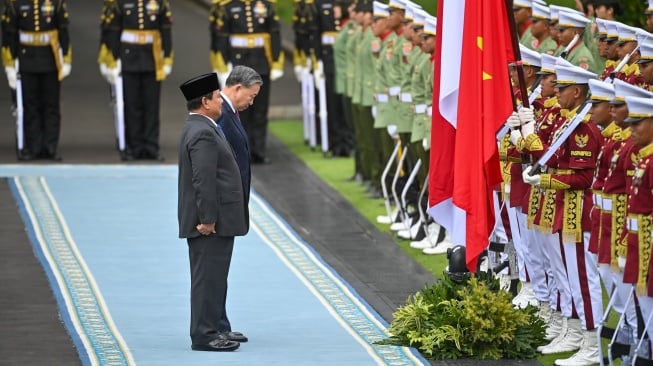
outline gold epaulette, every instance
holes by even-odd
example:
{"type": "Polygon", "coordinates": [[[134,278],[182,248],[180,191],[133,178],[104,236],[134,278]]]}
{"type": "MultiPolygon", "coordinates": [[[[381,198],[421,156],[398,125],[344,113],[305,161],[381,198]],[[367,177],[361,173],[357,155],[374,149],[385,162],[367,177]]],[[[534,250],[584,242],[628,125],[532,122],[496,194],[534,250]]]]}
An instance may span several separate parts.
{"type": "Polygon", "coordinates": [[[7,67],[7,66],[14,67],[15,65],[15,60],[10,51],[10,47],[2,47],[2,61],[3,65],[7,67]]]}

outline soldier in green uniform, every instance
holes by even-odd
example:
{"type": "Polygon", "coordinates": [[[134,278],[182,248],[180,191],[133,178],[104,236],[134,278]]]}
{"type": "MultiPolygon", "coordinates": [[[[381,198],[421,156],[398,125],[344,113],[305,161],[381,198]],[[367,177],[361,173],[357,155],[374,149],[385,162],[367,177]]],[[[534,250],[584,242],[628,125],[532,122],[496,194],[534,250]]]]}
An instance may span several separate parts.
{"type": "Polygon", "coordinates": [[[530,29],[532,25],[532,0],[514,0],[513,3],[513,7],[514,17],[517,28],[520,43],[530,48],[531,48],[532,40],[533,37],[531,33],[530,29]]]}
{"type": "Polygon", "coordinates": [[[551,55],[554,53],[558,46],[557,42],[551,37],[550,27],[550,11],[548,7],[534,1],[532,8],[532,21],[533,23],[529,31],[531,33],[532,37],[530,45],[523,44],[527,47],[540,53],[545,53],[551,55]]]}
{"type": "Polygon", "coordinates": [[[210,56],[213,68],[218,74],[219,78],[224,81],[233,66],[244,65],[252,68],[264,79],[260,90],[251,107],[241,112],[239,117],[248,135],[252,164],[266,164],[270,162],[266,155],[266,143],[270,94],[270,81],[276,80],[283,76],[284,55],[281,48],[281,43],[279,19],[277,13],[275,0],[214,0],[210,13],[210,29],[211,39],[210,56]]]}
{"type": "MultiPolygon", "coordinates": [[[[565,11],[561,10],[559,14],[559,18],[557,26],[560,32],[559,38],[560,42],[560,46],[558,55],[560,55],[563,51],[571,42],[575,35],[579,35],[581,39],[585,30],[590,21],[589,19],[573,11],[565,11]]],[[[593,72],[599,73],[603,70],[603,66],[596,63],[594,58],[587,46],[580,40],[569,50],[565,59],[574,65],[593,72]]]]}
{"type": "Polygon", "coordinates": [[[23,119],[17,121],[17,156],[19,160],[47,159],[61,160],[58,150],[61,120],[60,113],[60,93],[61,81],[70,73],[72,56],[68,26],[68,14],[65,0],[6,0],[2,14],[2,59],[10,88],[21,94],[22,105],[17,107],[23,109],[23,119]]]}
{"type": "Polygon", "coordinates": [[[121,160],[147,159],[164,160],[159,152],[160,104],[161,83],[171,71],[173,62],[172,33],[172,16],[169,0],[105,0],[103,14],[100,53],[98,60],[113,76],[109,78],[110,82],[121,76],[123,89],[126,150],[120,150],[121,160]]]}
{"type": "MultiPolygon", "coordinates": [[[[405,5],[403,0],[391,0],[387,7],[388,13],[385,29],[378,36],[382,40],[377,54],[375,67],[376,73],[376,114],[374,124],[378,144],[374,145],[380,148],[378,153],[383,164],[389,159],[395,144],[396,134],[397,113],[399,101],[400,85],[402,77],[400,66],[402,62],[401,57],[401,44],[402,22],[405,12],[405,5]]],[[[372,179],[375,187],[380,188],[381,169],[372,179]]]]}
{"type": "Polygon", "coordinates": [[[336,7],[340,7],[342,13],[341,20],[341,29],[336,38],[334,44],[335,84],[335,94],[340,97],[343,109],[342,118],[345,124],[344,128],[346,129],[354,155],[355,166],[355,170],[352,180],[362,179],[360,155],[355,136],[352,112],[351,99],[346,94],[348,64],[347,55],[347,44],[350,36],[354,33],[357,26],[356,18],[357,14],[356,8],[358,2],[350,2],[344,1],[336,3],[336,7]]]}

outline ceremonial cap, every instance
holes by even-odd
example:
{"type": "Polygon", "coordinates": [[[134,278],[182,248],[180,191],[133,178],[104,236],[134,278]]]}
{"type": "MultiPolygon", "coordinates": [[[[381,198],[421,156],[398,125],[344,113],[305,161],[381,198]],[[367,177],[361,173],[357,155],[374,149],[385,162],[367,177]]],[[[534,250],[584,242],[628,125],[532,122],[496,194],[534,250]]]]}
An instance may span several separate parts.
{"type": "Polygon", "coordinates": [[[638,35],[638,42],[640,55],[640,59],[636,63],[645,63],[653,61],[653,34],[647,32],[641,31],[638,35]]]}
{"type": "Polygon", "coordinates": [[[407,22],[413,22],[414,20],[415,14],[417,10],[421,9],[421,6],[412,2],[408,0],[406,2],[406,9],[404,17],[404,21],[407,22]]]}
{"type": "Polygon", "coordinates": [[[524,8],[531,8],[532,6],[532,0],[514,0],[513,3],[513,10],[518,10],[524,8]]]}
{"type": "Polygon", "coordinates": [[[617,23],[618,42],[623,43],[631,41],[637,41],[638,29],[627,25],[622,23],[617,23]]]}
{"type": "Polygon", "coordinates": [[[203,96],[212,92],[219,89],[219,83],[218,79],[217,74],[212,72],[198,76],[187,81],[180,85],[179,87],[187,101],[203,96]]]}
{"type": "Polygon", "coordinates": [[[605,40],[607,37],[607,33],[606,22],[605,20],[600,18],[596,18],[595,21],[597,25],[597,38],[600,40],[605,40]]]}
{"type": "MultiPolygon", "coordinates": [[[[518,46],[520,47],[521,59],[523,65],[537,67],[542,67],[541,60],[541,54],[528,48],[521,44],[518,46]]],[[[510,66],[514,66],[516,63],[510,63],[510,66]]]]}
{"type": "Polygon", "coordinates": [[[416,9],[414,12],[413,25],[412,23],[413,28],[425,27],[424,26],[425,19],[428,15],[429,14],[427,12],[420,8],[421,9],[416,9]]]}
{"type": "Polygon", "coordinates": [[[647,97],[637,97],[633,96],[627,97],[625,99],[628,109],[628,118],[624,119],[624,123],[631,123],[638,122],[644,119],[651,118],[653,117],[653,93],[647,93],[650,95],[647,97]]]}
{"type": "Polygon", "coordinates": [[[584,28],[591,22],[588,18],[581,14],[565,9],[563,10],[561,9],[559,13],[557,28],[584,28]]]}
{"type": "Polygon", "coordinates": [[[588,84],[590,89],[591,95],[588,102],[593,103],[607,102],[611,102],[614,98],[615,94],[614,90],[614,86],[610,83],[605,82],[601,80],[595,79],[591,79],[588,84]]]}
{"type": "Polygon", "coordinates": [[[644,13],[645,15],[649,15],[653,14],[653,0],[648,0],[647,3],[647,8],[644,13]]]}
{"type": "Polygon", "coordinates": [[[389,16],[388,5],[382,3],[378,1],[374,1],[373,6],[373,17],[378,18],[386,18],[389,16]]]}
{"type": "Polygon", "coordinates": [[[405,0],[390,0],[388,5],[388,9],[389,11],[396,10],[404,10],[406,9],[406,5],[405,0]]]}
{"type": "Polygon", "coordinates": [[[434,36],[436,35],[437,18],[431,15],[427,16],[425,20],[423,34],[434,36]]]}
{"type": "Polygon", "coordinates": [[[625,97],[650,97],[651,93],[641,88],[628,83],[624,81],[619,79],[615,79],[614,82],[615,97],[611,104],[621,105],[625,103],[625,97]]]}
{"type": "Polygon", "coordinates": [[[582,68],[577,66],[573,66],[558,65],[558,63],[555,67],[556,77],[556,83],[555,87],[558,88],[579,84],[588,84],[590,79],[597,79],[597,74],[593,73],[582,68]]]}
{"type": "Polygon", "coordinates": [[[622,23],[615,21],[604,20],[604,21],[606,28],[606,33],[607,31],[606,37],[608,41],[618,39],[619,34],[618,31],[618,25],[622,23]]]}
{"type": "Polygon", "coordinates": [[[552,56],[544,53],[540,55],[540,61],[541,67],[540,71],[536,73],[540,75],[551,74],[555,74],[555,66],[557,58],[558,57],[552,56]]]}
{"type": "Polygon", "coordinates": [[[532,7],[532,13],[531,17],[538,20],[549,20],[550,18],[550,11],[549,7],[538,2],[533,2],[532,7]]]}

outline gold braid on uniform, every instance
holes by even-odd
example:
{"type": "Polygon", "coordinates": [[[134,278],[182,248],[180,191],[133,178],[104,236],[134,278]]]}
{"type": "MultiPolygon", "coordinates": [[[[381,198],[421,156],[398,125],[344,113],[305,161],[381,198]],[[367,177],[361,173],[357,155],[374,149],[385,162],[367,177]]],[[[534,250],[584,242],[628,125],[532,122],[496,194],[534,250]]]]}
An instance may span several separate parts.
{"type": "Polygon", "coordinates": [[[626,218],[627,194],[614,194],[612,198],[612,207],[611,224],[612,228],[610,241],[611,245],[611,269],[616,272],[620,271],[617,260],[619,251],[619,240],[622,236],[624,229],[626,218]]]}
{"type": "Polygon", "coordinates": [[[553,178],[551,174],[541,174],[541,180],[540,185],[542,188],[556,190],[566,190],[570,189],[570,185],[554,178],[553,178]]]}
{"type": "Polygon", "coordinates": [[[648,280],[652,241],[651,231],[653,228],[652,217],[648,215],[639,214],[641,215],[636,215],[639,225],[639,230],[635,233],[631,232],[630,235],[637,235],[639,254],[639,273],[637,287],[637,294],[641,296],[649,296],[647,289],[647,284],[648,280]]]}
{"type": "Polygon", "coordinates": [[[541,151],[545,148],[544,147],[541,140],[537,134],[533,133],[527,136],[524,142],[524,148],[530,151],[541,151]]]}
{"type": "Polygon", "coordinates": [[[532,187],[530,191],[527,213],[528,214],[527,219],[527,228],[532,229],[533,227],[535,216],[536,216],[540,206],[541,199],[543,195],[540,189],[536,187],[532,187]]]}
{"type": "Polygon", "coordinates": [[[564,191],[564,203],[562,237],[564,242],[571,242],[578,243],[583,241],[583,235],[581,222],[583,198],[583,191],[579,190],[568,190],[564,191]]]}
{"type": "Polygon", "coordinates": [[[544,194],[544,198],[543,209],[541,215],[539,227],[540,230],[545,233],[550,232],[550,230],[553,226],[553,222],[555,215],[555,205],[556,191],[551,189],[547,189],[544,194]]]}

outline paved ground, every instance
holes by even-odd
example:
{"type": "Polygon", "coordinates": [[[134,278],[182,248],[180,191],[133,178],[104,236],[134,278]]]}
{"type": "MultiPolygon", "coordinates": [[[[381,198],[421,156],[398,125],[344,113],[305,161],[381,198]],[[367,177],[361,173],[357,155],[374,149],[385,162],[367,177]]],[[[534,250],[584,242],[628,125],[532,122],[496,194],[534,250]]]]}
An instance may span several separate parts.
{"type": "MultiPolygon", "coordinates": [[[[267,166],[255,166],[253,170],[253,186],[295,229],[347,281],[389,322],[396,307],[405,303],[405,298],[433,280],[432,276],[401,251],[389,236],[378,231],[347,202],[312,173],[275,139],[270,137],[268,154],[274,163],[267,166]]],[[[50,364],[70,365],[79,364],[69,339],[58,320],[54,301],[43,272],[33,256],[30,245],[12,202],[5,182],[0,181],[0,226],[2,234],[0,249],[0,365],[41,365],[46,358],[50,364]]],[[[74,59],[72,75],[64,82],[62,90],[62,107],[63,123],[59,150],[67,164],[92,164],[121,163],[115,148],[112,117],[109,105],[109,87],[100,76],[96,62],[98,22],[101,6],[99,1],[74,1],[69,3],[74,59]]],[[[162,87],[161,133],[161,150],[168,163],[175,164],[178,133],[184,121],[186,112],[178,85],[193,76],[210,70],[208,59],[208,24],[206,8],[193,1],[176,1],[173,9],[175,18],[174,35],[175,57],[174,70],[162,87]]],[[[299,86],[288,63],[284,78],[272,84],[272,103],[274,113],[281,117],[298,117],[299,86]]],[[[2,75],[0,84],[0,164],[15,164],[14,125],[9,112],[10,98],[5,79],[2,75]]],[[[433,363],[444,365],[472,365],[470,361],[433,363]]],[[[498,362],[502,365],[524,365],[538,363],[498,362]]],[[[287,39],[288,28],[283,28],[287,39]]],[[[487,366],[495,363],[483,362],[487,366]]]]}

